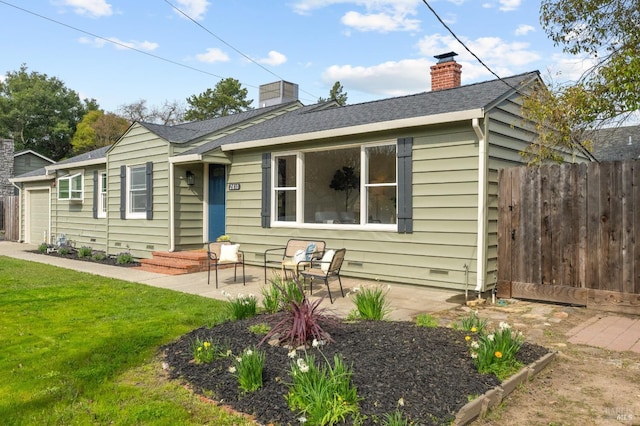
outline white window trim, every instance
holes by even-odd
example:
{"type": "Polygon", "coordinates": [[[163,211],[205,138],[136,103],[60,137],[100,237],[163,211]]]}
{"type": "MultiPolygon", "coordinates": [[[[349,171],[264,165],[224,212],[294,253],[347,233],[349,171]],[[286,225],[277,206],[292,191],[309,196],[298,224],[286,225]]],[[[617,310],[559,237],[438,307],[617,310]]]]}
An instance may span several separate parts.
{"type": "MultiPolygon", "coordinates": [[[[398,185],[397,158],[396,154],[396,184],[367,184],[368,162],[366,156],[366,148],[388,145],[397,145],[397,140],[388,140],[371,143],[363,143],[352,145],[360,147],[361,171],[360,205],[365,207],[360,210],[360,224],[327,224],[305,223],[303,219],[304,197],[303,183],[304,179],[304,166],[303,153],[328,150],[332,148],[317,148],[305,150],[273,153],[271,160],[271,204],[270,208],[271,228],[294,228],[342,230],[368,230],[397,232],[398,224],[387,224],[367,223],[368,212],[367,207],[367,187],[380,186],[396,186],[396,194],[398,185]],[[276,212],[277,200],[277,190],[288,189],[284,187],[276,189],[277,175],[277,158],[291,155],[296,155],[296,221],[278,221],[276,212]]],[[[349,145],[344,145],[333,149],[349,148],[349,145]]]]}
{"type": "Polygon", "coordinates": [[[84,197],[84,179],[82,171],[74,174],[65,176],[58,178],[57,183],[57,196],[58,200],[79,201],[83,201],[84,197]],[[68,197],[60,197],[60,181],[68,181],[69,188],[68,193],[68,197]],[[80,188],[79,195],[77,189],[76,191],[72,190],[72,180],[80,176],[80,188]],[[76,195],[77,196],[73,196],[75,191],[76,195]]]}
{"type": "MultiPolygon", "coordinates": [[[[146,171],[146,166],[143,162],[142,164],[130,165],[126,168],[127,173],[126,180],[126,219],[146,219],[147,215],[146,211],[140,212],[133,212],[131,202],[131,186],[132,182],[131,175],[131,170],[134,168],[142,168],[146,171]]],[[[150,188],[145,188],[145,194],[149,189],[150,188]]]]}
{"type": "Polygon", "coordinates": [[[106,218],[107,214],[106,213],[108,200],[107,199],[107,187],[106,183],[103,178],[104,176],[106,179],[107,174],[105,170],[104,172],[100,171],[102,172],[98,172],[98,188],[94,188],[94,190],[98,190],[98,195],[97,218],[106,218]],[[102,197],[103,193],[105,194],[105,198],[102,197]]]}

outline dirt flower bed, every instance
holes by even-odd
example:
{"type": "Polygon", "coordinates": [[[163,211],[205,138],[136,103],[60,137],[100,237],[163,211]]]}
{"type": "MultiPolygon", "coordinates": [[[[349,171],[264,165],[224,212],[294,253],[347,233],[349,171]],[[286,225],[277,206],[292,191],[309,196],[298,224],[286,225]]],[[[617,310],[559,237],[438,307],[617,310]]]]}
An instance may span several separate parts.
{"type": "Polygon", "coordinates": [[[72,250],[68,253],[62,254],[56,251],[44,252],[37,250],[32,251],[32,253],[41,254],[47,256],[52,256],[69,259],[88,262],[103,264],[107,265],[125,267],[133,267],[140,266],[140,263],[134,260],[124,263],[118,263],[118,257],[106,255],[97,257],[89,256],[80,257],[77,250],[72,250]]]}
{"type": "MultiPolygon", "coordinates": [[[[465,332],[443,327],[433,328],[419,327],[410,322],[374,321],[332,322],[323,325],[335,342],[325,345],[319,350],[311,347],[307,352],[316,354],[316,360],[333,360],[334,354],[340,354],[353,371],[352,382],[356,387],[363,424],[384,424],[387,415],[399,411],[407,421],[422,425],[439,425],[451,422],[460,408],[477,396],[498,385],[499,381],[494,375],[478,373],[471,357],[465,332]]],[[[196,392],[240,412],[252,415],[259,424],[300,425],[300,414],[289,410],[285,397],[291,378],[289,374],[291,362],[287,348],[264,343],[261,347],[266,353],[262,388],[252,393],[241,393],[237,380],[229,371],[233,357],[258,344],[262,338],[248,330],[252,324],[273,323],[274,319],[262,315],[247,320],[231,321],[209,328],[199,328],[163,348],[165,360],[172,378],[182,380],[196,392]],[[210,363],[194,363],[193,345],[196,340],[211,342],[231,350],[233,356],[219,358],[210,363]]],[[[546,348],[525,342],[518,355],[518,360],[526,365],[538,359],[549,352],[546,348]]]]}

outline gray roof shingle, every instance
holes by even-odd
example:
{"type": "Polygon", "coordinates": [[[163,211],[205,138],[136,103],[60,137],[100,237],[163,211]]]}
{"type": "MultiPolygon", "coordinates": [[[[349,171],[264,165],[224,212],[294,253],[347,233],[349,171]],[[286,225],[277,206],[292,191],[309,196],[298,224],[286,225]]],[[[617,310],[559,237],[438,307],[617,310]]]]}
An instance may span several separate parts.
{"type": "Polygon", "coordinates": [[[499,80],[495,80],[467,85],[456,88],[432,92],[428,92],[333,108],[317,108],[317,105],[310,105],[231,134],[188,151],[184,155],[204,153],[220,146],[240,142],[266,139],[381,122],[490,107],[495,102],[511,92],[520,85],[539,77],[539,72],[530,72],[499,80]]]}
{"type": "Polygon", "coordinates": [[[55,164],[56,166],[69,164],[91,160],[105,158],[106,162],[106,153],[111,146],[111,145],[103,147],[66,159],[61,161],[55,164]]]}
{"type": "Polygon", "coordinates": [[[593,141],[593,155],[600,161],[618,161],[630,159],[640,159],[640,125],[617,127],[597,130],[592,137],[593,141]]]}

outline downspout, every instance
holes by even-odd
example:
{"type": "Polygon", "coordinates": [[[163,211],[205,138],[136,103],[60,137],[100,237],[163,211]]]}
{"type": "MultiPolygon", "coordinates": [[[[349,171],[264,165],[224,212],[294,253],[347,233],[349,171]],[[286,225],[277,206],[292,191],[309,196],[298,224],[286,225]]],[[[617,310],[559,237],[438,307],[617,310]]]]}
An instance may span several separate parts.
{"type": "Polygon", "coordinates": [[[170,161],[169,164],[169,248],[168,252],[175,252],[175,216],[174,209],[175,195],[174,172],[174,163],[170,161]]]}
{"type": "Polygon", "coordinates": [[[486,251],[485,242],[486,224],[487,176],[487,161],[486,157],[487,153],[485,136],[480,126],[478,118],[472,118],[472,126],[478,138],[479,142],[478,183],[478,201],[477,222],[478,220],[477,232],[478,236],[477,241],[477,280],[475,289],[478,293],[479,298],[481,293],[485,290],[485,279],[486,251]]]}

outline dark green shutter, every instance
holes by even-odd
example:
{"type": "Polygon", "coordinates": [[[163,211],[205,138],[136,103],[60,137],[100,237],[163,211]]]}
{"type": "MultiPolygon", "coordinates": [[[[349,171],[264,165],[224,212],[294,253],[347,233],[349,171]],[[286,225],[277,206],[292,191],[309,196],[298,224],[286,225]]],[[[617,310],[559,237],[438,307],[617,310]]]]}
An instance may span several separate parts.
{"type": "Polygon", "coordinates": [[[98,202],[100,194],[99,193],[99,176],[98,171],[94,171],[93,174],[93,204],[92,208],[93,214],[93,219],[98,218],[98,202]]]}
{"type": "Polygon", "coordinates": [[[398,178],[398,233],[413,233],[412,208],[412,148],[413,138],[400,138],[397,142],[398,178]]]}
{"type": "Polygon", "coordinates": [[[271,193],[271,153],[262,153],[262,197],[261,220],[261,224],[262,228],[270,228],[271,193]]]}
{"type": "Polygon", "coordinates": [[[153,162],[147,162],[146,165],[146,219],[149,220],[153,219],[153,162]]]}
{"type": "Polygon", "coordinates": [[[122,165],[120,169],[120,180],[121,178],[120,187],[120,219],[126,219],[126,212],[127,208],[126,207],[127,189],[126,174],[126,166],[122,165]]]}

